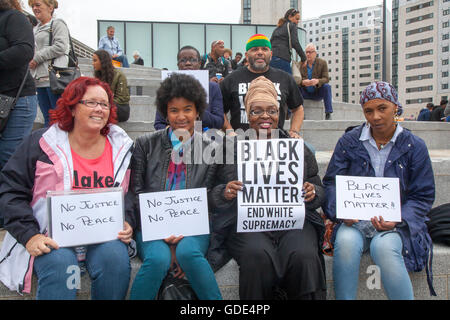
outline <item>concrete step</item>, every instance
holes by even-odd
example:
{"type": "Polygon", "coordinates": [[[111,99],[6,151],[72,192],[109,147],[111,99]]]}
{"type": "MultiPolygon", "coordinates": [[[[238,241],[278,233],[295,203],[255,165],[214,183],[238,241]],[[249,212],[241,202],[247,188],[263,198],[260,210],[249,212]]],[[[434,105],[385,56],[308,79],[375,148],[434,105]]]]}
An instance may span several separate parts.
{"type": "MultiPolygon", "coordinates": [[[[317,151],[323,151],[334,150],[336,144],[339,139],[345,132],[348,127],[360,125],[366,121],[362,120],[342,120],[320,121],[305,120],[302,129],[302,137],[316,148],[317,151]]],[[[423,139],[429,149],[445,149],[450,148],[450,127],[449,123],[439,122],[428,122],[404,121],[400,124],[405,128],[409,129],[414,134],[423,139]]],[[[289,129],[290,125],[290,121],[285,122],[285,129],[289,129]]]]}
{"type": "MultiPolygon", "coordinates": [[[[361,110],[361,106],[359,105],[333,101],[333,112],[331,116],[333,120],[359,120],[364,121],[364,116],[361,110]]],[[[307,120],[325,120],[325,114],[323,102],[324,101],[305,100],[303,106],[304,106],[305,118],[307,120]]]]}
{"type": "MultiPolygon", "coordinates": [[[[431,297],[429,294],[425,271],[418,273],[410,273],[410,277],[413,285],[415,300],[449,300],[450,285],[450,247],[437,244],[435,243],[433,253],[434,253],[433,262],[434,287],[438,297],[431,297]]],[[[364,254],[361,260],[360,269],[360,275],[357,300],[383,300],[387,299],[383,289],[377,286],[377,282],[373,283],[374,276],[373,266],[374,264],[368,254],[364,254]]],[[[236,261],[232,260],[218,271],[215,275],[224,300],[239,300],[239,268],[236,261]]],[[[37,279],[33,274],[33,282],[31,294],[22,296],[10,290],[0,283],[0,300],[23,300],[36,299],[37,279]]],[[[325,256],[327,287],[327,299],[331,300],[335,300],[332,270],[333,257],[325,256]]],[[[84,274],[81,278],[81,288],[77,295],[77,299],[82,300],[90,299],[90,290],[91,282],[88,275],[84,274]]],[[[131,260],[131,274],[130,285],[127,298],[129,298],[129,292],[134,279],[142,263],[138,257],[131,260]]],[[[4,236],[5,230],[0,233],[0,243],[4,236]]]]}
{"type": "MultiPolygon", "coordinates": [[[[156,111],[155,102],[155,98],[153,97],[143,95],[139,96],[135,95],[130,95],[130,117],[129,121],[132,123],[139,121],[145,121],[153,123],[155,117],[156,111]]],[[[39,123],[43,123],[43,117],[40,108],[38,108],[35,122],[39,123]]]]}
{"type": "MultiPolygon", "coordinates": [[[[146,67],[139,66],[139,67],[134,66],[131,68],[117,68],[122,71],[127,78],[156,78],[161,79],[161,70],[156,68],[146,67]]],[[[93,73],[93,69],[91,61],[87,63],[79,63],[80,71],[86,76],[91,76],[93,73]]]]}
{"type": "MultiPolygon", "coordinates": [[[[431,158],[435,181],[436,189],[436,196],[435,201],[433,207],[435,207],[450,202],[450,196],[448,190],[450,190],[450,149],[445,150],[429,150],[430,158],[431,158]]],[[[319,151],[315,153],[318,164],[319,170],[319,175],[322,179],[325,174],[330,160],[332,155],[333,151],[319,151]]]]}
{"type": "MultiPolygon", "coordinates": [[[[318,151],[325,151],[334,150],[336,144],[340,137],[344,134],[346,129],[351,126],[358,126],[364,122],[361,120],[345,121],[341,120],[319,121],[305,120],[302,127],[301,133],[302,137],[318,151]]],[[[401,123],[403,127],[409,129],[413,133],[423,139],[429,149],[450,149],[450,126],[448,123],[434,122],[426,122],[406,121],[401,123]]],[[[143,121],[129,122],[123,127],[128,131],[132,132],[134,137],[142,135],[154,131],[153,127],[153,123],[146,123],[143,121]]],[[[156,106],[150,105],[148,112],[152,113],[156,113],[156,106]]],[[[290,121],[286,121],[285,125],[285,129],[289,129],[290,125],[290,121]]]]}

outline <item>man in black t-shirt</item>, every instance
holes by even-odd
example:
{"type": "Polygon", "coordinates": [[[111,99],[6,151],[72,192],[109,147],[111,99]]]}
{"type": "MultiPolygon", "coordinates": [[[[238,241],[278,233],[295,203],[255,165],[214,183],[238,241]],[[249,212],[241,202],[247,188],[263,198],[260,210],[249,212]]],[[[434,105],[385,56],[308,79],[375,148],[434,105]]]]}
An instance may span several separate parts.
{"type": "Polygon", "coordinates": [[[278,99],[280,103],[279,128],[283,128],[288,108],[292,113],[291,124],[289,132],[290,136],[294,138],[300,138],[300,132],[304,117],[303,100],[301,93],[292,76],[281,70],[269,66],[272,55],[271,46],[269,39],[263,35],[258,34],[251,37],[247,43],[245,56],[249,63],[248,67],[244,67],[235,71],[228,76],[220,85],[223,95],[225,119],[224,130],[235,130],[240,129],[247,130],[249,127],[244,101],[250,83],[259,76],[263,76],[272,81],[274,84],[278,93],[278,99]],[[231,119],[229,122],[226,115],[230,111],[231,119]]]}

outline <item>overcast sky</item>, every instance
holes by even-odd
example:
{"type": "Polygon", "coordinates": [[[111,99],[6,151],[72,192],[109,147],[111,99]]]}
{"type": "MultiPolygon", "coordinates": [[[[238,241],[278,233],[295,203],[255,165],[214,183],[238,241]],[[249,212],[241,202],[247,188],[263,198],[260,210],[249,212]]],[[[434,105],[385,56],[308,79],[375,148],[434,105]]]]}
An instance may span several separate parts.
{"type": "MultiPolygon", "coordinates": [[[[97,20],[118,20],[151,21],[189,22],[222,23],[239,23],[241,11],[241,0],[114,0],[58,0],[60,6],[56,11],[56,17],[62,18],[68,23],[72,36],[92,47],[97,48],[97,20]]],[[[303,0],[303,19],[315,18],[321,15],[381,4],[383,0],[358,0],[354,1],[346,0],[303,0]]],[[[26,9],[31,12],[26,0],[22,0],[26,9]]]]}

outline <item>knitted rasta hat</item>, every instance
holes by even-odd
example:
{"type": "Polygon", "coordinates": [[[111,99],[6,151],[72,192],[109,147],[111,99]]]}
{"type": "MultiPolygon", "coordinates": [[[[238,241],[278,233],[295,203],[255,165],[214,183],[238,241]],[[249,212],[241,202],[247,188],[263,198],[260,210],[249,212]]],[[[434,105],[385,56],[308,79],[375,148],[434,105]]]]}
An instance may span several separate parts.
{"type": "Polygon", "coordinates": [[[256,34],[249,38],[249,39],[247,42],[246,47],[246,51],[254,47],[267,47],[271,49],[272,49],[271,43],[270,41],[265,35],[261,34],[256,34]]]}

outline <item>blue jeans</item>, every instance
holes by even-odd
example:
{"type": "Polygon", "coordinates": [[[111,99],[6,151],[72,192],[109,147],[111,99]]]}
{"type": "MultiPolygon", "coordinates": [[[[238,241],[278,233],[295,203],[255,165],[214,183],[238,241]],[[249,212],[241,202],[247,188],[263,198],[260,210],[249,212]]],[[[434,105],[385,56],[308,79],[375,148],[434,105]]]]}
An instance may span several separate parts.
{"type": "Polygon", "coordinates": [[[272,57],[270,64],[271,67],[275,68],[280,69],[292,75],[291,63],[288,61],[278,57],[273,56],[275,57],[272,57]]]}
{"type": "Polygon", "coordinates": [[[301,93],[304,99],[309,99],[318,101],[323,100],[324,100],[325,112],[328,113],[333,113],[332,102],[332,92],[331,87],[330,85],[326,83],[316,90],[315,93],[311,93],[307,91],[305,87],[300,87],[301,93]]]}
{"type": "Polygon", "coordinates": [[[44,123],[45,127],[49,127],[50,123],[49,114],[49,110],[57,108],[56,107],[56,103],[58,99],[59,99],[61,95],[57,95],[53,94],[50,87],[43,87],[41,88],[37,88],[37,95],[39,103],[39,106],[44,118],[44,123]]]}
{"type": "MultiPolygon", "coordinates": [[[[205,257],[209,244],[210,235],[200,235],[202,236],[187,237],[183,238],[177,245],[176,250],[176,258],[181,268],[185,273],[193,289],[200,300],[221,300],[222,297],[216,281],[214,273],[205,257]]],[[[162,240],[142,242],[142,232],[136,232],[136,238],[138,253],[143,263],[134,280],[131,290],[130,299],[133,300],[155,299],[162,282],[170,269],[171,255],[170,247],[162,240]]]]}
{"type": "Polygon", "coordinates": [[[361,255],[370,248],[370,254],[376,265],[380,268],[381,276],[381,281],[385,290],[386,294],[390,300],[413,300],[414,296],[411,281],[404,262],[402,254],[402,250],[403,244],[400,235],[396,232],[378,232],[372,239],[364,237],[360,231],[354,227],[349,227],[343,224],[339,228],[336,235],[333,264],[333,276],[335,288],[336,300],[352,300],[356,299],[359,276],[360,263],[361,255]]]}
{"type": "MultiPolygon", "coordinates": [[[[31,134],[37,111],[37,99],[35,95],[31,96],[20,97],[10,115],[4,130],[0,136],[0,171],[3,168],[24,138],[31,134]]],[[[2,212],[0,209],[0,227],[3,227],[3,221],[2,212]]]]}
{"type": "Polygon", "coordinates": [[[2,169],[23,139],[31,133],[36,116],[37,110],[37,99],[35,95],[19,98],[14,109],[11,113],[6,126],[0,138],[0,170],[2,169]]]}
{"type": "MultiPolygon", "coordinates": [[[[86,267],[91,279],[91,298],[94,300],[118,300],[125,299],[129,285],[131,269],[127,246],[119,240],[115,240],[101,244],[87,246],[86,261],[86,267]]],[[[42,256],[36,258],[34,264],[34,270],[38,279],[37,300],[75,300],[77,289],[68,285],[69,278],[73,275],[69,267],[78,265],[76,254],[73,248],[60,248],[42,256]]]]}
{"type": "Polygon", "coordinates": [[[128,56],[123,55],[119,56],[115,58],[112,59],[122,63],[122,67],[125,68],[129,68],[129,63],[127,57],[128,56]]]}

